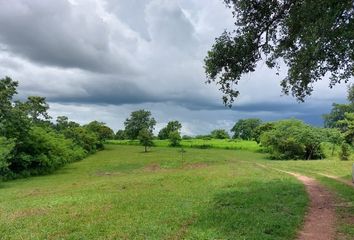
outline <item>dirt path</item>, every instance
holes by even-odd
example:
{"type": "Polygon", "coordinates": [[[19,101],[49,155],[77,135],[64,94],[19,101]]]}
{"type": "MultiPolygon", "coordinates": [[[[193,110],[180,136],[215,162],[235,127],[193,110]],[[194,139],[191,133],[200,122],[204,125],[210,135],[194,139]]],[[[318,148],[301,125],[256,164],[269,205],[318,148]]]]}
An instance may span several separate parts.
{"type": "MultiPolygon", "coordinates": [[[[310,199],[310,205],[307,214],[305,218],[304,225],[302,229],[299,233],[297,239],[300,240],[330,240],[335,239],[336,230],[335,226],[336,222],[336,218],[334,204],[334,198],[332,193],[325,188],[312,178],[307,177],[296,173],[284,171],[279,169],[271,168],[271,169],[289,174],[295,177],[305,185],[308,194],[310,199]]],[[[270,169],[270,168],[262,164],[256,164],[261,167],[270,169]]]]}
{"type": "Polygon", "coordinates": [[[346,180],[342,178],[335,176],[322,173],[315,173],[317,174],[325,177],[330,178],[345,184],[354,188],[354,183],[352,181],[348,180],[346,180]]]}

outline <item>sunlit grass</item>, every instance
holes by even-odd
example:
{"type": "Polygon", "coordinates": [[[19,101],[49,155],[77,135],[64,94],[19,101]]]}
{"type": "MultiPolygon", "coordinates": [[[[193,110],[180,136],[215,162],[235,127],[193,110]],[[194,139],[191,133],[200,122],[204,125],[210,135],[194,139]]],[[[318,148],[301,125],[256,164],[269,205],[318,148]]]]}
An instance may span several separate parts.
{"type": "Polygon", "coordinates": [[[143,149],[139,146],[127,146],[109,145],[107,149],[79,162],[69,165],[52,175],[23,179],[2,183],[0,187],[0,225],[1,239],[246,239],[292,239],[301,225],[306,207],[307,197],[303,186],[293,178],[283,173],[265,171],[252,163],[256,160],[263,161],[263,154],[244,151],[209,149],[187,149],[183,155],[177,148],[154,148],[148,153],[142,153],[143,149]]]}

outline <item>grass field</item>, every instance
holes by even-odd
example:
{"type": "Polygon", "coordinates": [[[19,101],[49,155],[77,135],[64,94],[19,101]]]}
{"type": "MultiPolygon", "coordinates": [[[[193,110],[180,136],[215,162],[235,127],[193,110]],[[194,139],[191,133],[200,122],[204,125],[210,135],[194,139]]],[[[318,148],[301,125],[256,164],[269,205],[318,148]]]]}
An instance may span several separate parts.
{"type": "MultiPolygon", "coordinates": [[[[255,141],[249,141],[233,139],[212,139],[208,140],[200,139],[192,139],[188,140],[181,140],[181,146],[185,148],[195,148],[206,149],[210,148],[223,149],[244,150],[256,152],[262,149],[255,141]]],[[[138,140],[109,140],[108,143],[112,144],[121,145],[140,145],[138,140]]],[[[154,145],[157,147],[168,147],[170,143],[169,140],[154,140],[154,145]]]]}
{"type": "MultiPolygon", "coordinates": [[[[301,226],[308,202],[304,186],[292,177],[286,174],[257,167],[256,162],[287,170],[294,170],[315,176],[347,203],[346,208],[338,207],[339,214],[353,213],[354,191],[348,187],[329,179],[321,177],[313,172],[321,171],[346,178],[350,175],[351,163],[331,160],[317,161],[271,161],[266,159],[264,154],[248,151],[213,149],[201,149],[189,148],[182,154],[179,149],[162,147],[154,148],[148,153],[142,153],[143,148],[139,146],[115,145],[108,145],[106,150],[89,157],[83,161],[71,164],[50,175],[0,183],[0,239],[293,239],[301,226]]],[[[340,230],[350,237],[354,228],[350,223],[340,222],[340,230]]]]}

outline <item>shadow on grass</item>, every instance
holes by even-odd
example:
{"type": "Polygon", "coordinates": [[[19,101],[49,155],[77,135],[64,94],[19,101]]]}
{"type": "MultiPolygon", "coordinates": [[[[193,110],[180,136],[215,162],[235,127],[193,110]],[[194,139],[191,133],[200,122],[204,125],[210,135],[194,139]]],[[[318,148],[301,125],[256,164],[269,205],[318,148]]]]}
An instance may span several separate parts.
{"type": "Polygon", "coordinates": [[[191,230],[191,233],[209,233],[209,237],[219,239],[293,239],[303,220],[308,200],[304,187],[300,184],[293,181],[279,180],[267,182],[254,181],[246,183],[240,186],[230,185],[221,192],[216,195],[208,208],[204,210],[200,216],[191,227],[197,232],[191,230]]]}

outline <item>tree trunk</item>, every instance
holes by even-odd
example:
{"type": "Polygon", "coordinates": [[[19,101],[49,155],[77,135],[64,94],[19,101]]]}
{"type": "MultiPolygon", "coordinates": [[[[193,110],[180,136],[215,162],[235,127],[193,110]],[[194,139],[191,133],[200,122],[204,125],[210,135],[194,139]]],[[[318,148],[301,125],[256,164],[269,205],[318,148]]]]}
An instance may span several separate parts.
{"type": "Polygon", "coordinates": [[[145,152],[147,152],[147,146],[145,146],[145,152]]]}

